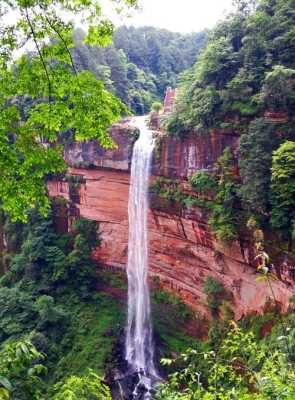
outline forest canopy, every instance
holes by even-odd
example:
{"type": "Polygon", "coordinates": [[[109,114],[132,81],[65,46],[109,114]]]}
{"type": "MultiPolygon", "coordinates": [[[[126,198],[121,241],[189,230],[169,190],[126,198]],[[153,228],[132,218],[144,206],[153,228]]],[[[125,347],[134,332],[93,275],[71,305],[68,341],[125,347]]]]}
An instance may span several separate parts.
{"type": "Polygon", "coordinates": [[[75,45],[73,52],[73,59],[79,70],[90,70],[100,79],[104,81],[107,88],[119,97],[133,113],[139,115],[148,113],[153,102],[163,100],[167,86],[175,87],[182,72],[194,64],[199,53],[205,44],[208,32],[204,31],[199,33],[185,34],[170,32],[166,30],[152,27],[142,27],[138,28],[122,26],[115,31],[112,45],[103,48],[99,47],[90,47],[82,41],[85,35],[82,29],[76,29],[74,33],[75,45]]]}
{"type": "Polygon", "coordinates": [[[229,15],[225,21],[220,22],[209,36],[208,44],[204,49],[193,68],[184,75],[174,113],[167,122],[168,129],[173,134],[183,135],[187,132],[195,130],[199,132],[215,127],[224,127],[225,121],[234,124],[233,117],[239,117],[238,127],[242,134],[251,120],[267,111],[286,112],[290,117],[294,106],[294,81],[295,65],[294,34],[293,30],[295,17],[294,4],[292,0],[237,1],[237,8],[235,13],[229,15]]]}

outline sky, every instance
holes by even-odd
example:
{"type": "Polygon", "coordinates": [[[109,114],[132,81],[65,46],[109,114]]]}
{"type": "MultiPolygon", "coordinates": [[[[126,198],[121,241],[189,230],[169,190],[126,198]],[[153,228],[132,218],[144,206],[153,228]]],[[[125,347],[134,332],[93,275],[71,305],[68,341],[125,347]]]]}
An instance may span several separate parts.
{"type": "Polygon", "coordinates": [[[141,11],[133,12],[133,16],[129,19],[125,18],[121,20],[116,19],[116,26],[126,22],[128,25],[143,26],[154,26],[160,28],[164,28],[173,31],[187,33],[200,31],[205,28],[211,28],[227,13],[231,10],[232,0],[139,0],[141,11]]]}
{"type": "MultiPolygon", "coordinates": [[[[139,0],[140,11],[133,11],[131,17],[127,18],[125,14],[120,18],[114,11],[114,4],[117,0],[100,0],[103,6],[104,14],[109,17],[118,26],[124,24],[138,26],[154,26],[160,28],[164,28],[172,31],[186,33],[197,32],[206,28],[211,28],[223,17],[231,10],[232,0],[139,0]]],[[[15,16],[13,13],[8,17],[8,23],[14,22],[15,16]]]]}

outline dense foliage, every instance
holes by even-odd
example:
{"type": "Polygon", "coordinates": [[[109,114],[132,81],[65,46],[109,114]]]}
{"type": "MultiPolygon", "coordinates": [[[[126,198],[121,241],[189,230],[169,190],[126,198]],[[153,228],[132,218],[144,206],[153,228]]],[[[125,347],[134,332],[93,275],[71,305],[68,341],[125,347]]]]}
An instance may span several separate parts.
{"type": "Polygon", "coordinates": [[[245,400],[271,400],[275,399],[290,400],[294,398],[295,392],[295,372],[294,365],[280,346],[280,341],[270,344],[257,340],[252,332],[245,332],[232,323],[231,329],[216,350],[190,349],[177,360],[163,360],[164,365],[178,364],[179,371],[171,375],[169,383],[161,385],[157,395],[157,399],[174,400],[230,400],[234,399],[245,400]]]}
{"type": "Polygon", "coordinates": [[[53,398],[53,400],[63,400],[67,398],[75,400],[89,399],[106,400],[111,400],[110,390],[107,386],[102,383],[101,379],[98,375],[91,371],[90,371],[87,376],[79,377],[72,376],[65,381],[65,383],[57,384],[56,387],[56,393],[53,398]]]}
{"type": "MultiPolygon", "coordinates": [[[[103,81],[96,78],[94,74],[88,71],[79,72],[74,64],[70,49],[74,46],[72,34],[75,19],[83,18],[88,25],[88,32],[84,40],[89,46],[94,45],[104,46],[110,43],[113,30],[111,22],[103,18],[100,4],[96,1],[34,1],[2,1],[0,11],[0,135],[0,199],[2,208],[11,214],[14,219],[26,220],[29,210],[38,204],[40,211],[44,213],[49,206],[44,179],[48,174],[62,172],[65,167],[63,160],[61,143],[70,130],[76,140],[98,139],[103,147],[115,146],[107,132],[108,125],[120,118],[121,114],[128,111],[123,103],[110,92],[105,89],[103,81]],[[30,48],[35,50],[29,54],[26,53],[15,61],[15,54],[19,54],[30,48]],[[15,15],[12,20],[9,15],[15,15]]],[[[136,5],[136,0],[121,0],[122,5],[136,5]]]]}
{"type": "Polygon", "coordinates": [[[168,127],[172,133],[184,134],[187,130],[202,130],[213,127],[222,127],[225,121],[238,116],[241,130],[252,119],[266,110],[271,111],[285,111],[291,115],[294,104],[294,45],[292,41],[295,16],[293,0],[262,0],[257,2],[247,1],[237,1],[237,11],[217,26],[210,36],[208,44],[200,56],[194,67],[186,74],[176,107],[175,112],[168,123],[168,127]]]}
{"type": "Polygon", "coordinates": [[[20,342],[7,343],[0,352],[0,369],[1,373],[0,378],[0,398],[9,400],[13,396],[12,398],[23,398],[23,397],[36,399],[40,397],[41,380],[38,376],[46,375],[47,371],[45,367],[41,363],[45,357],[28,341],[18,341],[20,342]]]}
{"type": "Polygon", "coordinates": [[[289,250],[291,250],[292,241],[295,237],[295,210],[294,206],[295,202],[295,142],[287,141],[282,144],[273,154],[272,172],[271,181],[272,181],[273,201],[272,219],[271,222],[273,226],[278,228],[285,239],[289,241],[289,250]]]}
{"type": "Polygon", "coordinates": [[[214,194],[217,188],[217,182],[215,178],[211,173],[203,171],[199,171],[194,174],[190,176],[188,180],[194,190],[201,193],[209,195],[214,194]]]}
{"type": "MultiPolygon", "coordinates": [[[[92,249],[100,244],[97,223],[82,219],[77,219],[70,234],[59,235],[54,231],[52,221],[32,214],[29,225],[23,225],[6,220],[3,226],[8,246],[5,255],[4,274],[0,276],[0,398],[25,400],[38,399],[61,399],[70,398],[74,400],[98,399],[109,400],[109,392],[102,379],[116,364],[116,360],[112,354],[116,349],[125,321],[125,301],[126,285],[125,276],[101,270],[98,265],[91,260],[92,249]]],[[[188,347],[196,344],[197,340],[188,334],[186,327],[193,320],[193,316],[179,299],[164,292],[155,281],[153,294],[154,322],[155,331],[162,355],[169,358],[173,352],[180,353],[188,347]]]]}
{"type": "MultiPolygon", "coordinates": [[[[264,228],[269,228],[271,224],[288,244],[290,251],[292,246],[293,215],[289,207],[294,201],[293,184],[289,190],[282,189],[284,194],[280,193],[280,182],[276,177],[272,177],[272,164],[277,162],[273,155],[286,141],[291,150],[295,140],[294,122],[295,90],[294,32],[295,14],[295,5],[293,0],[263,0],[251,1],[237,0],[235,12],[219,23],[210,35],[207,45],[200,55],[195,66],[184,74],[173,113],[166,119],[165,125],[171,134],[183,137],[188,133],[209,134],[212,128],[224,129],[226,133],[233,131],[241,136],[238,155],[234,162],[239,168],[236,178],[228,176],[225,180],[219,180],[219,188],[216,192],[214,211],[210,223],[218,238],[230,241],[238,238],[238,231],[246,227],[246,219],[241,217],[241,208],[249,215],[254,215],[264,228]]],[[[291,184],[292,180],[292,161],[290,161],[289,171],[291,184]]]]}
{"type": "Polygon", "coordinates": [[[106,48],[90,47],[82,41],[85,35],[82,30],[76,30],[74,34],[75,42],[75,47],[72,51],[74,62],[79,70],[91,70],[98,79],[102,79],[105,83],[107,88],[114,93],[136,114],[144,114],[150,111],[152,103],[157,100],[162,100],[168,86],[175,87],[180,73],[193,65],[200,50],[205,44],[207,33],[203,32],[186,35],[152,27],[146,27],[138,28],[122,26],[114,32],[114,43],[106,48]]]}
{"type": "MultiPolygon", "coordinates": [[[[23,228],[21,249],[17,255],[11,254],[10,266],[0,283],[0,386],[10,394],[12,399],[16,398],[24,400],[44,398],[64,398],[66,390],[73,390],[73,399],[88,398],[86,393],[90,392],[94,396],[99,392],[102,399],[109,399],[109,394],[94,373],[105,374],[105,364],[120,328],[120,322],[123,317],[122,309],[114,298],[96,290],[97,274],[95,265],[91,258],[91,250],[99,244],[96,223],[81,219],[76,222],[73,233],[60,236],[55,233],[50,219],[44,220],[37,216],[32,216],[29,224],[23,228]],[[84,393],[84,398],[78,395],[84,393]]],[[[5,229],[12,231],[14,224],[7,222],[5,229]]]]}

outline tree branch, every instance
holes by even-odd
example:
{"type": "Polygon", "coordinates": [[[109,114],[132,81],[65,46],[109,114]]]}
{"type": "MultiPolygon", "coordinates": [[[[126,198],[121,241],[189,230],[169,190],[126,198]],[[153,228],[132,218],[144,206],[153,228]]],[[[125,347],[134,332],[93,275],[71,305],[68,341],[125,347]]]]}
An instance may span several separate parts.
{"type": "Polygon", "coordinates": [[[73,71],[74,71],[75,75],[78,73],[74,63],[72,55],[69,49],[65,40],[59,31],[54,25],[51,20],[50,20],[46,14],[46,9],[45,11],[44,7],[40,6],[43,11],[44,11],[44,15],[47,22],[51,28],[58,36],[62,42],[64,46],[67,53],[68,53],[73,71]]]}
{"type": "Polygon", "coordinates": [[[50,131],[50,125],[51,105],[51,83],[49,74],[45,61],[38,43],[34,29],[28,13],[28,9],[26,7],[25,10],[25,14],[27,22],[30,28],[31,33],[39,56],[47,79],[48,85],[48,92],[49,112],[48,127],[50,131]]]}

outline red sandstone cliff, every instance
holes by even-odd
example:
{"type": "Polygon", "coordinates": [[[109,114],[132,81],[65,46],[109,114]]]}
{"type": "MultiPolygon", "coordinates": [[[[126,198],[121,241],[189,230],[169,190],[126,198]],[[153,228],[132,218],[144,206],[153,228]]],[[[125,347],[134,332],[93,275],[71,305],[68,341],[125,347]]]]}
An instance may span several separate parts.
{"type": "Polygon", "coordinates": [[[212,130],[210,135],[203,136],[193,135],[184,140],[177,138],[166,136],[162,138],[155,153],[152,171],[153,175],[159,176],[165,176],[171,178],[185,179],[194,173],[198,170],[212,170],[215,163],[226,147],[231,147],[235,153],[239,143],[239,136],[230,130],[212,130]]]}
{"type": "MultiPolygon", "coordinates": [[[[248,247],[242,248],[237,242],[229,248],[223,247],[215,241],[207,224],[207,212],[199,208],[187,211],[171,209],[162,206],[160,199],[154,198],[151,203],[152,207],[149,213],[150,267],[151,276],[158,277],[161,285],[177,294],[196,310],[200,310],[207,313],[206,298],[203,292],[203,285],[206,277],[213,276],[222,282],[233,294],[232,306],[237,318],[254,311],[262,311],[271,294],[266,283],[258,283],[256,271],[249,264],[250,255],[248,247]]],[[[72,201],[67,223],[78,215],[100,222],[102,245],[95,251],[94,256],[100,263],[107,267],[124,269],[127,261],[128,231],[128,215],[129,169],[133,137],[124,133],[119,139],[120,143],[118,150],[105,152],[99,149],[95,143],[72,145],[71,152],[65,155],[68,161],[80,160],[82,150],[84,160],[101,168],[71,168],[69,173],[81,175],[84,181],[72,196],[69,182],[49,181],[50,196],[62,196],[72,201]]],[[[207,138],[189,138],[182,142],[173,138],[164,138],[159,149],[155,153],[153,168],[154,175],[164,175],[170,177],[183,179],[198,169],[211,169],[225,147],[230,146],[235,150],[239,138],[231,133],[212,132],[207,138]]],[[[288,285],[278,281],[273,284],[276,297],[286,310],[292,291],[288,285]]],[[[118,138],[119,131],[115,129],[115,134],[118,138]]]]}
{"type": "Polygon", "coordinates": [[[110,168],[128,171],[130,166],[133,144],[136,138],[136,133],[135,129],[130,127],[129,123],[130,119],[126,119],[125,121],[113,125],[111,131],[111,135],[118,148],[114,149],[106,150],[101,147],[96,140],[85,142],[72,142],[65,145],[65,150],[64,152],[65,160],[69,166],[92,168],[96,167],[103,168],[110,168]]]}

